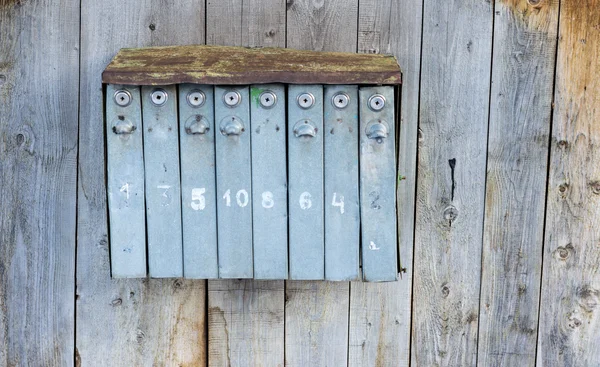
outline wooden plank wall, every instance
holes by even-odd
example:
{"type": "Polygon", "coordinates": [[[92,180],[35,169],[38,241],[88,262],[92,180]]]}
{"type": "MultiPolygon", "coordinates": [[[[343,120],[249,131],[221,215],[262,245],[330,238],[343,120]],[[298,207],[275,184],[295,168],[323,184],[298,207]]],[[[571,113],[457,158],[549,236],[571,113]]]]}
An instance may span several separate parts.
{"type": "Polygon", "coordinates": [[[600,366],[600,231],[600,124],[600,0],[547,0],[382,0],[236,0],[48,1],[0,0],[0,315],[0,366],[222,366],[348,366],[600,366]],[[394,283],[223,280],[219,281],[110,279],[104,163],[103,103],[100,73],[120,47],[202,43],[396,54],[404,72],[399,148],[398,223],[402,280],[394,283]]]}

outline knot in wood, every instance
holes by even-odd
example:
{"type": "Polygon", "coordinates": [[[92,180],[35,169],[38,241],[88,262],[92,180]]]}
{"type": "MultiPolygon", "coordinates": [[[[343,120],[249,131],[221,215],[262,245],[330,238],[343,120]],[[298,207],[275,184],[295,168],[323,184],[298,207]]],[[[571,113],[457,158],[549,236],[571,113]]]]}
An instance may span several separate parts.
{"type": "Polygon", "coordinates": [[[594,195],[600,195],[600,181],[593,181],[589,183],[589,185],[594,195]]]}
{"type": "Polygon", "coordinates": [[[445,285],[444,285],[441,290],[442,296],[443,298],[447,298],[450,292],[449,287],[445,285]]]}

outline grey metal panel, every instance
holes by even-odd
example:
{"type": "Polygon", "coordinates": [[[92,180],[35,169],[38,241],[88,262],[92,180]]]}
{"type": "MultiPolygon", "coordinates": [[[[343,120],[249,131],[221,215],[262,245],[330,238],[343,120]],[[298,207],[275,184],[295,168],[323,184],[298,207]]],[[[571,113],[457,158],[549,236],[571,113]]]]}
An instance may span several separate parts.
{"type": "Polygon", "coordinates": [[[286,279],[288,274],[287,179],[286,144],[285,86],[281,84],[251,86],[250,92],[252,160],[253,228],[254,256],[254,279],[286,279]],[[265,105],[261,104],[263,98],[265,105]],[[268,105],[274,101],[273,106],[268,105]]]}
{"type": "Polygon", "coordinates": [[[182,205],[183,250],[184,276],[188,278],[205,279],[218,278],[216,197],[215,166],[215,132],[213,86],[205,85],[181,84],[179,88],[179,117],[182,205]]]}
{"type": "Polygon", "coordinates": [[[354,280],[358,278],[359,262],[360,217],[359,198],[358,127],[358,87],[354,85],[329,85],[324,87],[324,138],[325,222],[325,279],[330,280],[354,280]]]}
{"type": "Polygon", "coordinates": [[[248,131],[250,115],[249,110],[249,87],[223,87],[215,86],[215,122],[218,130],[215,134],[216,152],[218,237],[219,278],[253,278],[252,219],[250,131],[248,131]],[[238,105],[232,107],[225,105],[225,95],[229,92],[237,92],[240,100],[238,105]]]}
{"type": "Polygon", "coordinates": [[[112,85],[106,85],[106,119],[107,127],[106,131],[107,153],[107,184],[110,231],[111,271],[113,277],[146,277],[146,230],[144,200],[144,168],[142,138],[142,123],[140,93],[139,87],[112,85]],[[131,96],[130,104],[123,107],[118,105],[115,101],[115,91],[124,90],[131,96]]]}
{"type": "Polygon", "coordinates": [[[144,156],[146,183],[146,216],[148,236],[148,253],[149,273],[151,277],[183,277],[182,233],[181,220],[181,204],[177,105],[176,86],[153,87],[145,85],[142,89],[142,99],[144,130],[144,156]],[[163,105],[159,106],[152,103],[151,94],[158,89],[162,89],[169,95],[163,105]]]}
{"type": "Polygon", "coordinates": [[[397,279],[396,199],[395,131],[395,114],[394,87],[361,87],[359,91],[360,101],[360,177],[362,264],[363,277],[365,281],[393,281],[397,279]],[[381,94],[385,99],[385,106],[379,112],[369,108],[369,99],[376,94],[381,94]],[[385,133],[379,127],[385,128],[387,137],[376,137],[378,133],[385,133]],[[368,131],[376,133],[369,138],[368,131]]]}
{"type": "Polygon", "coordinates": [[[289,270],[291,279],[314,280],[324,279],[324,239],[323,196],[323,87],[319,85],[288,85],[288,156],[289,178],[289,270]],[[299,96],[304,93],[310,93],[314,98],[314,103],[312,107],[306,109],[299,107],[299,96]]]}

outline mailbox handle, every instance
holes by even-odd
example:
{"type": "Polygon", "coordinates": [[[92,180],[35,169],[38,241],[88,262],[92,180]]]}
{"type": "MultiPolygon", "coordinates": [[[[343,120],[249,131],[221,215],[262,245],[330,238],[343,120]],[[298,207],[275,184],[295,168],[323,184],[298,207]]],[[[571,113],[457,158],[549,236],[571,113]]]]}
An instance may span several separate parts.
{"type": "Polygon", "coordinates": [[[204,134],[209,130],[209,126],[206,118],[200,115],[195,115],[197,116],[194,116],[188,120],[191,123],[186,124],[186,129],[185,129],[187,134],[204,134]]]}
{"type": "Polygon", "coordinates": [[[308,120],[302,120],[298,122],[297,122],[295,126],[294,127],[294,133],[296,137],[315,137],[317,134],[317,130],[315,126],[308,120]]]}
{"type": "Polygon", "coordinates": [[[238,117],[232,116],[234,117],[229,117],[224,119],[221,123],[220,128],[222,134],[227,136],[236,135],[241,135],[242,132],[244,132],[244,126],[241,122],[238,117]]]}
{"type": "Polygon", "coordinates": [[[376,121],[378,122],[373,122],[368,125],[367,128],[366,134],[369,139],[382,139],[387,138],[389,133],[387,125],[382,121],[376,121]]]}
{"type": "Polygon", "coordinates": [[[114,133],[120,135],[134,133],[132,132],[136,130],[136,127],[132,122],[127,119],[123,119],[119,118],[120,121],[118,123],[114,125],[112,129],[114,133]]]}

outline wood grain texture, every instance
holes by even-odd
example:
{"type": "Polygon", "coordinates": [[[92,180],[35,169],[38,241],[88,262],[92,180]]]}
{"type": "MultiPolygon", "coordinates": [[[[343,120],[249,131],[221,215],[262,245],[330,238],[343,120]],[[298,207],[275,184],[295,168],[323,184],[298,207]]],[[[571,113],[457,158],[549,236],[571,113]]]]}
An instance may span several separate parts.
{"type": "Polygon", "coordinates": [[[548,188],[541,305],[537,361],[538,366],[597,366],[600,360],[600,286],[600,225],[600,139],[600,78],[600,0],[586,0],[581,2],[563,1],[561,5],[555,98],[550,155],[550,170],[548,188]]]}
{"type": "Polygon", "coordinates": [[[285,300],[286,304],[285,317],[285,343],[286,347],[285,356],[285,366],[347,366],[348,326],[349,292],[349,282],[313,281],[287,281],[285,300]]]}
{"type": "MultiPolygon", "coordinates": [[[[286,365],[321,365],[342,366],[347,364],[349,297],[349,282],[291,281],[286,283],[286,330],[285,347],[286,365]]],[[[358,0],[344,1],[339,0],[333,1],[287,0],[287,47],[319,51],[356,52],[357,33],[358,0]]]]}
{"type": "Polygon", "coordinates": [[[368,55],[343,52],[320,52],[279,48],[256,48],[208,45],[131,48],[121,49],[102,74],[103,82],[112,84],[155,85],[186,83],[233,85],[244,85],[256,83],[323,84],[401,84],[401,73],[396,60],[393,56],[383,55],[368,55]]]}
{"type": "Polygon", "coordinates": [[[485,0],[456,1],[442,5],[439,1],[426,0],[424,4],[423,42],[419,142],[414,275],[411,366],[451,365],[476,365],[482,238],[489,97],[493,9],[491,3],[485,0]]]}
{"type": "Polygon", "coordinates": [[[79,1],[63,0],[62,1],[0,2],[0,127],[0,365],[7,366],[33,365],[38,366],[54,365],[71,366],[74,362],[74,300],[77,131],[79,44],[79,1]]]}
{"type": "Polygon", "coordinates": [[[415,189],[416,183],[416,164],[421,46],[422,14],[422,3],[408,0],[387,1],[361,0],[359,9],[358,40],[358,53],[390,53],[396,56],[403,72],[398,147],[398,173],[401,178],[397,185],[398,235],[400,262],[403,269],[400,273],[401,279],[394,283],[380,284],[353,282],[351,288],[349,362],[350,366],[396,364],[408,366],[410,358],[411,312],[413,263],[415,189]]]}
{"type": "Polygon", "coordinates": [[[210,280],[209,285],[208,299],[209,341],[209,366],[283,366],[284,312],[284,281],[232,280],[210,280]]]}
{"type": "MultiPolygon", "coordinates": [[[[221,280],[208,282],[209,294],[208,298],[209,308],[209,366],[223,365],[240,366],[248,365],[250,360],[266,366],[284,366],[284,281],[221,280]],[[246,337],[253,334],[253,338],[246,337]],[[254,320],[248,323],[248,319],[254,320]]],[[[242,46],[249,46],[240,42],[246,39],[260,40],[260,34],[272,29],[285,33],[285,25],[277,15],[283,11],[284,4],[268,0],[263,1],[268,10],[261,12],[235,12],[223,10],[232,7],[239,2],[234,0],[222,1],[209,0],[207,4],[207,16],[209,27],[207,27],[207,39],[209,44],[215,43],[242,46]],[[228,33],[223,30],[223,24],[210,26],[213,20],[220,23],[246,24],[244,28],[233,27],[228,33]],[[244,36],[251,28],[258,35],[244,36]]],[[[284,47],[283,37],[273,46],[284,47]]],[[[259,6],[257,1],[251,1],[254,5],[259,6]]],[[[261,46],[258,42],[252,46],[261,46]]]]}
{"type": "Polygon", "coordinates": [[[101,72],[119,48],[164,44],[204,43],[204,1],[188,0],[169,5],[159,0],[148,0],[134,3],[115,1],[82,1],[82,30],[80,135],[78,205],[77,288],[77,316],[76,351],[78,360],[83,366],[126,366],[173,365],[193,366],[206,365],[205,301],[205,281],[159,280],[118,280],[110,279],[106,221],[106,193],[104,173],[104,143],[102,125],[103,114],[101,80],[101,72]]]}
{"type": "Polygon", "coordinates": [[[493,62],[488,149],[486,199],[484,226],[478,358],[478,364],[485,366],[534,366],[535,358],[540,288],[547,164],[559,1],[544,1],[534,7],[528,0],[495,2],[493,62]]]}

